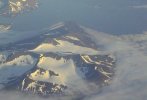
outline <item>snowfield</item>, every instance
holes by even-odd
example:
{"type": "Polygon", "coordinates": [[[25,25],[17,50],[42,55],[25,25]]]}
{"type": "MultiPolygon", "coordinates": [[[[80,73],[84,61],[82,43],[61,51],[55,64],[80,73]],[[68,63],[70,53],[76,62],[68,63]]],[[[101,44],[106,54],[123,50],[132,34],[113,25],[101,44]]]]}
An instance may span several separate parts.
{"type": "Polygon", "coordinates": [[[36,63],[36,59],[33,58],[29,55],[25,55],[27,56],[21,56],[12,60],[13,61],[5,62],[0,64],[0,83],[2,88],[4,83],[4,85],[6,84],[14,80],[15,80],[20,77],[28,71],[33,68],[36,63]]]}
{"type": "Polygon", "coordinates": [[[30,50],[30,51],[40,53],[53,52],[58,53],[56,52],[62,53],[66,53],[64,54],[69,53],[73,54],[71,53],[76,54],[92,54],[90,55],[94,54],[92,55],[100,53],[96,50],[89,48],[76,45],[74,45],[74,44],[67,41],[59,40],[55,39],[56,42],[60,44],[56,45],[51,44],[47,43],[44,43],[40,45],[36,48],[34,50],[30,50]]]}

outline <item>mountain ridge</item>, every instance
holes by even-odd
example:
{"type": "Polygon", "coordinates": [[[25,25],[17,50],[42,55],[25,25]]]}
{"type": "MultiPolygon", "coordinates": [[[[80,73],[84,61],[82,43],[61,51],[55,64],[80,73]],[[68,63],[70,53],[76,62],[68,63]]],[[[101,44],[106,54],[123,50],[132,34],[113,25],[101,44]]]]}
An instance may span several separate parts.
{"type": "MultiPolygon", "coordinates": [[[[88,86],[88,84],[95,84],[96,87],[102,87],[110,84],[111,81],[114,74],[115,63],[115,59],[109,54],[101,54],[97,49],[97,45],[87,33],[78,25],[72,22],[68,22],[64,23],[59,23],[50,27],[45,29],[42,33],[33,37],[16,42],[4,46],[6,47],[0,50],[5,53],[1,54],[0,65],[0,71],[2,70],[14,68],[18,65],[20,68],[18,68],[21,73],[21,66],[22,68],[28,65],[28,69],[23,70],[23,73],[19,74],[12,70],[10,75],[12,76],[8,76],[4,79],[7,80],[5,84],[2,84],[3,80],[0,80],[0,83],[4,88],[1,89],[11,90],[9,89],[20,91],[23,93],[27,93],[35,94],[41,96],[46,97],[54,95],[68,95],[76,92],[80,94],[85,90],[78,90],[78,85],[81,84],[87,88],[90,89],[91,86],[88,86]],[[13,61],[15,63],[8,64],[13,61]],[[21,57],[25,57],[22,60],[21,57]],[[16,73],[16,75],[12,74],[16,73]],[[77,83],[73,82],[76,81],[77,83]]],[[[5,75],[4,73],[1,73],[1,77],[5,75]]]]}

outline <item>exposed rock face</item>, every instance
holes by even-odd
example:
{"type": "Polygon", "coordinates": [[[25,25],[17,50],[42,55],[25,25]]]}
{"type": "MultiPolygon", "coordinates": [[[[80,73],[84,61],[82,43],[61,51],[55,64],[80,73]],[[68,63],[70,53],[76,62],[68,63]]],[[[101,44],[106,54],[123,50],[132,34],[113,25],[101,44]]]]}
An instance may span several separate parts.
{"type": "Polygon", "coordinates": [[[109,54],[100,54],[100,51],[98,51],[96,43],[92,40],[88,34],[80,27],[74,23],[68,22],[66,23],[59,23],[46,29],[41,31],[41,34],[36,36],[2,46],[1,45],[0,62],[0,71],[4,71],[10,73],[6,76],[5,72],[0,74],[3,78],[5,76],[4,80],[0,80],[1,88],[4,89],[13,89],[27,93],[37,94],[41,96],[60,95],[68,95],[69,91],[74,92],[81,92],[74,87],[83,84],[94,84],[97,86],[101,87],[109,84],[114,74],[115,63],[115,59],[109,54]]]}

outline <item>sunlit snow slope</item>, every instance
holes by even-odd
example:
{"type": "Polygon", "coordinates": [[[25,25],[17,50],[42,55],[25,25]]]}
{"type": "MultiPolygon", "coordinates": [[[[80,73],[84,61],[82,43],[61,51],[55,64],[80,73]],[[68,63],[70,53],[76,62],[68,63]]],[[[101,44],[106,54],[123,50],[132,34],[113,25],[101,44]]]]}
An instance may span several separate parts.
{"type": "MultiPolygon", "coordinates": [[[[71,22],[66,22],[64,23],[62,22],[47,28],[42,29],[38,35],[33,34],[31,37],[27,37],[13,41],[10,43],[6,43],[2,44],[0,50],[1,50],[0,57],[0,70],[1,74],[0,79],[0,85],[2,89],[12,89],[20,91],[27,93],[37,94],[41,96],[60,95],[66,95],[81,94],[85,95],[90,89],[96,91],[100,90],[104,86],[108,85],[111,81],[113,76],[114,76],[115,60],[112,54],[103,53],[97,48],[98,46],[92,39],[88,33],[81,27],[75,23],[71,22]],[[82,90],[77,87],[79,86],[83,86],[82,90]],[[87,91],[85,93],[82,91],[87,91]]],[[[9,29],[8,32],[9,34],[9,29]]]]}

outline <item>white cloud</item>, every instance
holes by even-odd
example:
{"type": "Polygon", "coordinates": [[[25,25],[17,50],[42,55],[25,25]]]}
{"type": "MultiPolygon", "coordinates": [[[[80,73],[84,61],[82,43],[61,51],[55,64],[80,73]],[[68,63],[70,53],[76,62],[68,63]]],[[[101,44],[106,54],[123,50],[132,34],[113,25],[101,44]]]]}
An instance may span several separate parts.
{"type": "Polygon", "coordinates": [[[147,5],[141,5],[137,6],[132,6],[133,8],[142,9],[147,9],[147,5]]]}
{"type": "Polygon", "coordinates": [[[97,43],[100,43],[105,44],[106,47],[105,47],[104,51],[114,53],[117,59],[117,64],[115,76],[113,81],[111,85],[105,88],[104,89],[102,93],[95,95],[94,95],[89,98],[84,99],[87,100],[146,100],[147,96],[146,94],[147,92],[147,72],[146,74],[147,66],[147,53],[145,52],[147,48],[147,35],[145,31],[144,34],[130,35],[118,36],[114,36],[103,33],[104,34],[94,33],[97,43]]]}
{"type": "MultiPolygon", "coordinates": [[[[91,93],[90,89],[86,94],[87,90],[86,86],[84,86],[80,85],[75,88],[83,89],[84,88],[85,95],[86,95],[84,100],[146,100],[147,96],[146,94],[147,92],[147,51],[146,53],[147,45],[147,31],[142,34],[130,35],[116,36],[100,32],[98,32],[88,29],[86,29],[94,38],[96,42],[99,45],[103,45],[102,51],[105,53],[110,53],[115,55],[117,60],[116,67],[116,72],[113,80],[110,86],[104,87],[102,92],[93,95],[89,95],[87,94],[91,93]]],[[[0,93],[0,100],[42,100],[41,98],[37,97],[30,97],[32,96],[27,97],[23,95],[21,95],[17,93],[0,93]]],[[[53,98],[49,100],[70,100],[75,97],[73,96],[68,97],[53,98]]]]}

